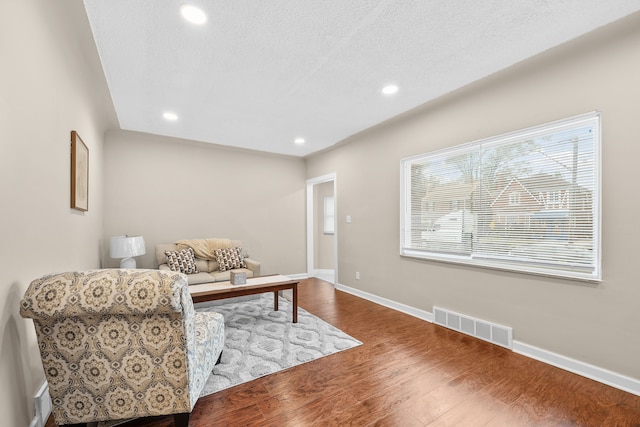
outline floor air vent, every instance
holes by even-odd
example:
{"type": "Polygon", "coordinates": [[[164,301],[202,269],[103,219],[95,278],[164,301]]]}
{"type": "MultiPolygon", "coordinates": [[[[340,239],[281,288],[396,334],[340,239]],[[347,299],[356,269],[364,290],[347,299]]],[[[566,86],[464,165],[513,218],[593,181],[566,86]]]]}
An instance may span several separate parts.
{"type": "Polygon", "coordinates": [[[434,323],[478,338],[506,348],[512,349],[512,328],[496,324],[434,306],[433,309],[434,319],[434,323]]]}

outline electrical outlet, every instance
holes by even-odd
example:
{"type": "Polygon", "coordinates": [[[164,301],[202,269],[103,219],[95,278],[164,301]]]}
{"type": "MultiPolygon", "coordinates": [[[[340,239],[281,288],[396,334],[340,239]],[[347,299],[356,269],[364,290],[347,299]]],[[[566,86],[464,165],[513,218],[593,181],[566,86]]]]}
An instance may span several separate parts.
{"type": "Polygon", "coordinates": [[[356,275],[356,280],[360,280],[360,273],[358,272],[356,272],[355,277],[356,275]]]}
{"type": "Polygon", "coordinates": [[[351,215],[346,215],[346,223],[351,223],[352,220],[351,215]]]}

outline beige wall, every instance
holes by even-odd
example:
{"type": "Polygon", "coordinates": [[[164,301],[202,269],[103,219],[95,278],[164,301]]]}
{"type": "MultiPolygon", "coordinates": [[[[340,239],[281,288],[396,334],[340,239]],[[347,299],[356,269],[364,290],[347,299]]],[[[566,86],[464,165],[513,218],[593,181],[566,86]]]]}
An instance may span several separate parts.
{"type": "Polygon", "coordinates": [[[49,272],[99,267],[99,242],[103,234],[103,181],[102,156],[104,131],[117,123],[82,2],[78,0],[53,1],[47,0],[0,1],[0,193],[2,197],[0,240],[0,298],[1,303],[0,327],[0,412],[3,426],[28,426],[34,415],[33,396],[44,379],[32,321],[19,317],[19,301],[31,280],[49,272]],[[77,130],[90,150],[90,192],[88,213],[70,209],[70,130],[77,130]]]}
{"type": "MultiPolygon", "coordinates": [[[[303,159],[221,147],[215,145],[128,131],[115,130],[107,133],[105,148],[105,236],[128,234],[142,234],[145,239],[147,255],[137,258],[139,267],[155,268],[154,247],[157,243],[165,243],[187,238],[225,237],[242,240],[251,257],[261,262],[263,274],[293,274],[306,272],[305,225],[305,163],[303,159]]],[[[105,239],[104,266],[117,266],[120,261],[108,258],[108,239],[105,239]]]]}
{"type": "Polygon", "coordinates": [[[437,305],[514,328],[514,339],[632,377],[640,380],[640,283],[637,264],[640,230],[637,226],[640,203],[638,196],[640,146],[640,13],[529,60],[354,137],[335,149],[309,158],[307,177],[338,172],[339,283],[430,312],[437,305]],[[603,181],[602,214],[603,282],[595,284],[405,258],[399,257],[399,163],[402,158],[586,112],[601,110],[603,131],[602,158],[603,181]],[[353,217],[352,224],[346,224],[343,217],[348,214],[353,217]],[[361,281],[355,281],[355,270],[361,273],[361,281]]]}
{"type": "Polygon", "coordinates": [[[324,196],[333,196],[334,181],[314,185],[314,205],[315,209],[314,218],[314,269],[334,270],[335,266],[334,247],[334,234],[324,234],[324,196]]]}

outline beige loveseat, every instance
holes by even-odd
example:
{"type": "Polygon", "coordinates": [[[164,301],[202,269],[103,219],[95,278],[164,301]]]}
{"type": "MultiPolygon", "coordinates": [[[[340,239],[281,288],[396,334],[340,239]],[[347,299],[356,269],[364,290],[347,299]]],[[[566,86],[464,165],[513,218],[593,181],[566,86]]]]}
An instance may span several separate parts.
{"type": "Polygon", "coordinates": [[[189,285],[211,282],[228,281],[230,277],[230,271],[246,272],[247,277],[260,276],[260,263],[249,258],[240,241],[223,238],[208,238],[202,239],[179,240],[173,243],[156,245],[155,249],[156,261],[160,270],[168,270],[179,271],[187,275],[189,285]]]}

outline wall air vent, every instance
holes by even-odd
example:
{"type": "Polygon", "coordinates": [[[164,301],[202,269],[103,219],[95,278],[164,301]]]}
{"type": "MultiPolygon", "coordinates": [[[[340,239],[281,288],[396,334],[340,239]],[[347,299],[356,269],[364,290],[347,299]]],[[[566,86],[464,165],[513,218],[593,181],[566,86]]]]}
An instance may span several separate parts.
{"type": "Polygon", "coordinates": [[[433,307],[434,323],[466,334],[512,350],[512,328],[479,319],[435,306],[433,307]]]}

